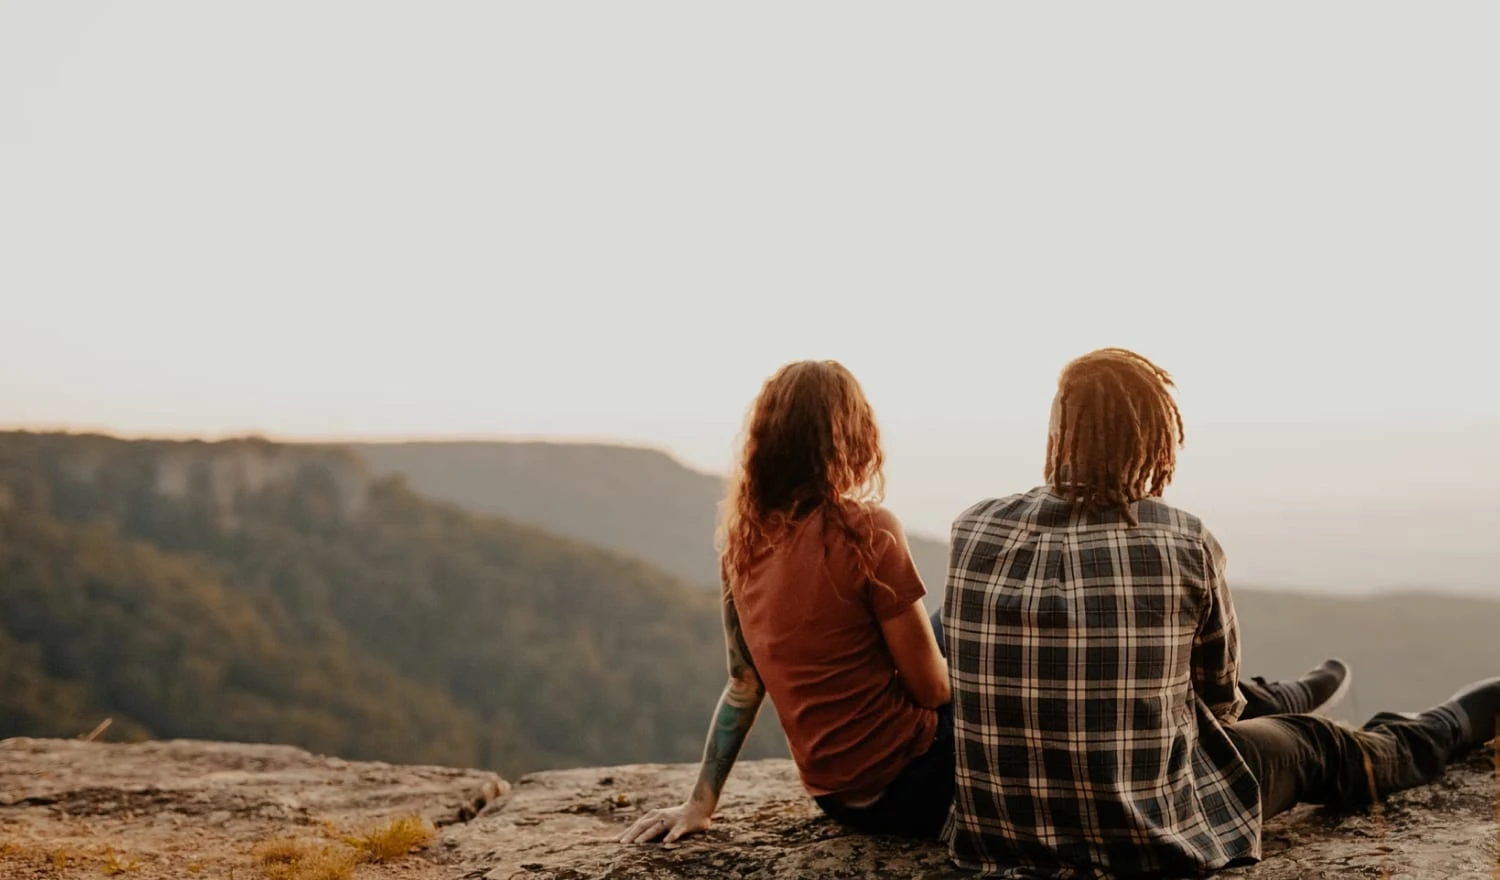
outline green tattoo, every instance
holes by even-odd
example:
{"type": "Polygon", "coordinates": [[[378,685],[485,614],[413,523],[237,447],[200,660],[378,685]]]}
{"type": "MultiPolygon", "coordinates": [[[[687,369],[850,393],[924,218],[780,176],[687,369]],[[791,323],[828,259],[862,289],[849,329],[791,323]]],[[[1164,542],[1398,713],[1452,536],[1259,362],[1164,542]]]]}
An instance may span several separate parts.
{"type": "Polygon", "coordinates": [[[705,807],[709,813],[716,804],[723,787],[757,715],[764,698],[764,689],[752,663],[732,598],[727,595],[724,600],[724,624],[730,679],[718,702],[705,746],[700,774],[690,799],[705,807]]]}

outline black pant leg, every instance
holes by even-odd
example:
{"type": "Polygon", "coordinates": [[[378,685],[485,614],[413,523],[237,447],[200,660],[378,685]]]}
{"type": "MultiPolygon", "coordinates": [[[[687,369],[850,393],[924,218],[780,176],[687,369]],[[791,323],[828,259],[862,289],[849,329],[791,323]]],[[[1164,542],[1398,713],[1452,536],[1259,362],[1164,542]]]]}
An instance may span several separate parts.
{"type": "Polygon", "coordinates": [[[1316,741],[1306,737],[1296,725],[1283,723],[1282,718],[1291,716],[1265,716],[1241,721],[1224,727],[1227,735],[1248,766],[1260,789],[1262,819],[1268,819],[1311,797],[1317,785],[1325,758],[1316,741]]]}
{"type": "Polygon", "coordinates": [[[948,706],[938,712],[938,727],[934,741],[928,751],[909,763],[875,803],[865,807],[849,807],[830,797],[815,797],[816,804],[828,815],[846,827],[859,832],[933,840],[938,836],[948,816],[953,799],[956,773],[952,714],[948,706]]]}
{"type": "Polygon", "coordinates": [[[1372,717],[1358,734],[1366,745],[1366,751],[1379,795],[1384,795],[1429,783],[1441,777],[1453,756],[1464,743],[1459,719],[1446,716],[1429,716],[1415,719],[1392,713],[1381,712],[1372,717]]]}
{"type": "Polygon", "coordinates": [[[1392,714],[1380,714],[1359,730],[1321,717],[1306,715],[1274,715],[1242,721],[1224,728],[1261,786],[1263,818],[1269,818],[1303,802],[1343,809],[1361,808],[1388,794],[1435,781],[1443,773],[1459,737],[1457,728],[1435,719],[1414,720],[1392,714]]]}
{"type": "Polygon", "coordinates": [[[1241,680],[1238,685],[1239,693],[1246,699],[1246,706],[1241,715],[1241,721],[1287,712],[1289,708],[1283,705],[1273,691],[1269,688],[1263,678],[1257,677],[1249,681],[1241,680]]]}

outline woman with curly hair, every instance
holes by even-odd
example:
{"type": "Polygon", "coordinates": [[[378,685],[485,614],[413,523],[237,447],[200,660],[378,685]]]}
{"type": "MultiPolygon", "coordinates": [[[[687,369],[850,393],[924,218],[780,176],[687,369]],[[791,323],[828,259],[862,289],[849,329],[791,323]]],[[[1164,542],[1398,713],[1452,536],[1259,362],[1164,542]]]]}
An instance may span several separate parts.
{"type": "Polygon", "coordinates": [[[730,676],[713,717],[697,782],[684,805],[647,812],[626,831],[621,842],[668,841],[708,828],[726,779],[766,694],[773,700],[804,787],[826,813],[856,831],[935,837],[948,815],[954,780],[949,678],[937,622],[922,607],[926,590],[913,562],[901,524],[882,504],[884,458],[875,417],[856,379],[838,362],[809,360],[787,364],[767,380],[751,408],[743,447],[724,508],[720,534],[724,626],[730,676]]]}

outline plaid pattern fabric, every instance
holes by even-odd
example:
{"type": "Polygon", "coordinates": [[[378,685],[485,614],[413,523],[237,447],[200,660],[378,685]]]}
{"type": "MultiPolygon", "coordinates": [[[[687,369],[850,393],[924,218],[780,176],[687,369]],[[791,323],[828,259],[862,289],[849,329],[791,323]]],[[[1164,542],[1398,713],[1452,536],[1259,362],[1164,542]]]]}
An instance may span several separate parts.
{"type": "Polygon", "coordinates": [[[1236,620],[1224,576],[1223,549],[1197,518],[1152,499],[1136,503],[1134,528],[1116,512],[1090,516],[1044,487],[1024,494],[978,503],[954,522],[944,615],[955,711],[956,795],[944,835],[956,864],[995,877],[1105,878],[1157,874],[1193,874],[1260,857],[1259,786],[1220,725],[1235,720],[1245,705],[1237,690],[1239,649],[1236,620]]]}

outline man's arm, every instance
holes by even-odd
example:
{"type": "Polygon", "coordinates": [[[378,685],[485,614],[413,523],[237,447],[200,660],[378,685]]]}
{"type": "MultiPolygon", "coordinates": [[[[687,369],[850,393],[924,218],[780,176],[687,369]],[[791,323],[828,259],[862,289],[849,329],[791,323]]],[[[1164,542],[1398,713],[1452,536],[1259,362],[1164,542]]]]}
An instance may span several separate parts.
{"type": "Polygon", "coordinates": [[[1238,720],[1247,703],[1239,688],[1240,649],[1238,625],[1225,573],[1225,558],[1222,548],[1212,534],[1205,532],[1204,539],[1206,584],[1208,588],[1207,605],[1194,640],[1192,656],[1193,688],[1219,723],[1228,724],[1238,720]]]}
{"type": "Polygon", "coordinates": [[[665,834],[664,842],[672,842],[683,835],[708,828],[724,785],[764,700],[765,691],[751,660],[732,596],[725,594],[723,620],[728,658],[729,678],[718,702],[706,741],[699,775],[687,802],[679,807],[654,810],[641,817],[620,839],[626,843],[649,841],[665,834]]]}

